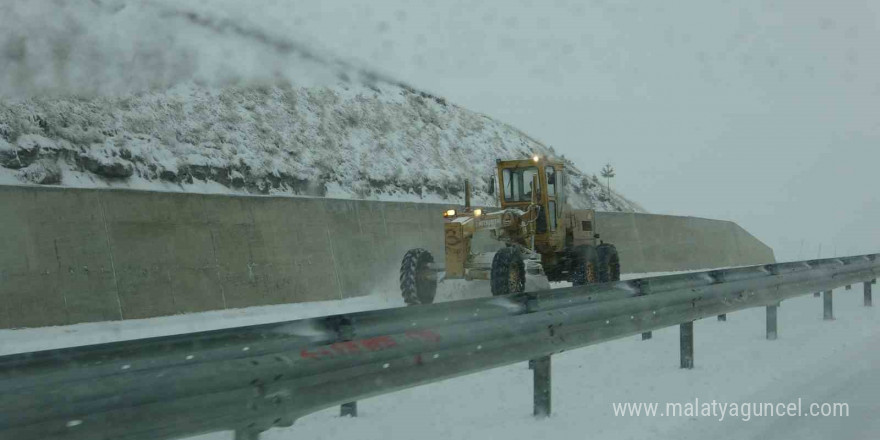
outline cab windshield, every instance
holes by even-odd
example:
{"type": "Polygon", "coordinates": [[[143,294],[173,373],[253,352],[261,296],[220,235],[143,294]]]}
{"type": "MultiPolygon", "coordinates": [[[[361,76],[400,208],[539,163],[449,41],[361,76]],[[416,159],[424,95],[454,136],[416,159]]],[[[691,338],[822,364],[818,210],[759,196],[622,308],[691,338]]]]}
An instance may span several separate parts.
{"type": "Polygon", "coordinates": [[[511,168],[503,169],[502,173],[504,198],[505,202],[527,202],[531,201],[532,195],[532,188],[533,178],[538,172],[537,167],[524,167],[522,168],[511,168]]]}

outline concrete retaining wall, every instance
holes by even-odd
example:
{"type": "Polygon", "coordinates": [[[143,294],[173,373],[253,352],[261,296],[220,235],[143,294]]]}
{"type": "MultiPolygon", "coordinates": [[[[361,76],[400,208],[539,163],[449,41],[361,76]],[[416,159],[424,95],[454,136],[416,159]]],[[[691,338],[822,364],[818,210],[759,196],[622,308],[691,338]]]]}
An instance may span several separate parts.
{"type": "Polygon", "coordinates": [[[621,266],[624,272],[636,273],[689,270],[773,263],[775,259],[772,249],[733,222],[689,217],[610,212],[596,212],[596,228],[602,240],[616,245],[621,258],[621,266]]]}
{"type": "MultiPolygon", "coordinates": [[[[109,190],[0,186],[0,328],[29,327],[136,318],[280,303],[336,299],[368,294],[379,289],[396,289],[396,274],[402,254],[411,247],[425,247],[442,259],[442,205],[286,197],[249,197],[109,190]]],[[[624,271],[678,270],[772,261],[772,251],[733,223],[691,218],[624,214],[602,214],[597,220],[604,239],[620,246],[624,271]]]]}

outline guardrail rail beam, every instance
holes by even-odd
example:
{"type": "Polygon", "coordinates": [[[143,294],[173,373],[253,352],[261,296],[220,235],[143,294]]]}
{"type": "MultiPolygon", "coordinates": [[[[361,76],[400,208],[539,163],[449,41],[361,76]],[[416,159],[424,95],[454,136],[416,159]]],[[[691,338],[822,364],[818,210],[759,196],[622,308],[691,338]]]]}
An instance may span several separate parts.
{"type": "Polygon", "coordinates": [[[561,352],[639,334],[650,339],[653,331],[680,325],[680,368],[694,368],[694,321],[766,306],[768,340],[777,337],[778,308],[787,299],[824,291],[823,317],[833,319],[832,289],[864,283],[866,305],[870,305],[871,286],[880,273],[880,254],[733,268],[587,285],[529,293],[334,315],[276,323],[0,356],[0,438],[20,440],[91,440],[104,437],[131,440],[168,440],[222,431],[235,431],[235,440],[255,440],[269,428],[291,426],[298,417],[338,406],[341,414],[355,416],[359,400],[415,386],[532,360],[535,417],[551,415],[551,355],[561,352]]]}

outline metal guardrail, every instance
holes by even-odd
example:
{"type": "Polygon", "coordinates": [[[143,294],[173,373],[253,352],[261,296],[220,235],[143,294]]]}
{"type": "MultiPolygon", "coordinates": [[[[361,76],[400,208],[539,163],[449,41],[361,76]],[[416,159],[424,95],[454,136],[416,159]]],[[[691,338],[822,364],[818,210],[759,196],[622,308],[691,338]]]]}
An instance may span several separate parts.
{"type": "Polygon", "coordinates": [[[14,355],[0,357],[0,439],[85,439],[149,440],[179,438],[215,431],[234,430],[238,440],[253,439],[272,426],[288,426],[303,415],[340,404],[349,413],[356,411],[353,401],[434,381],[528,360],[535,374],[535,415],[550,413],[550,354],[640,333],[647,339],[652,330],[680,324],[682,368],[693,367],[693,320],[753,307],[767,306],[767,338],[776,338],[776,304],[791,297],[824,290],[825,318],[832,317],[831,289],[864,281],[866,306],[871,303],[871,283],[880,273],[880,253],[862,256],[757,266],[639,279],[525,294],[339,315],[279,323],[14,355]]]}

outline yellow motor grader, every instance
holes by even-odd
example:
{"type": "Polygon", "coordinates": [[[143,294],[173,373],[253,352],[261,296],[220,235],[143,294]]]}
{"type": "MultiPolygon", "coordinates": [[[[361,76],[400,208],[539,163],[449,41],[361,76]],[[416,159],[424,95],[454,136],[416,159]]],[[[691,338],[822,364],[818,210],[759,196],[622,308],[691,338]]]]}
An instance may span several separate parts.
{"type": "Polygon", "coordinates": [[[445,268],[433,267],[434,259],[429,251],[419,248],[407,251],[401,264],[400,285],[403,297],[408,305],[433,303],[439,279],[489,280],[493,296],[524,292],[527,273],[533,276],[546,275],[548,281],[571,281],[574,285],[619,280],[620,268],[618,252],[612,244],[601,242],[595,231],[594,210],[572,210],[566,203],[566,187],[564,163],[535,156],[524,160],[497,161],[497,176],[491,179],[490,194],[494,193],[497,179],[497,199],[500,209],[476,209],[471,207],[471,190],[469,182],[465,181],[465,206],[463,212],[452,208],[444,212],[445,268]],[[487,231],[506,246],[495,252],[472,252],[472,240],[478,231],[487,231]]]}

